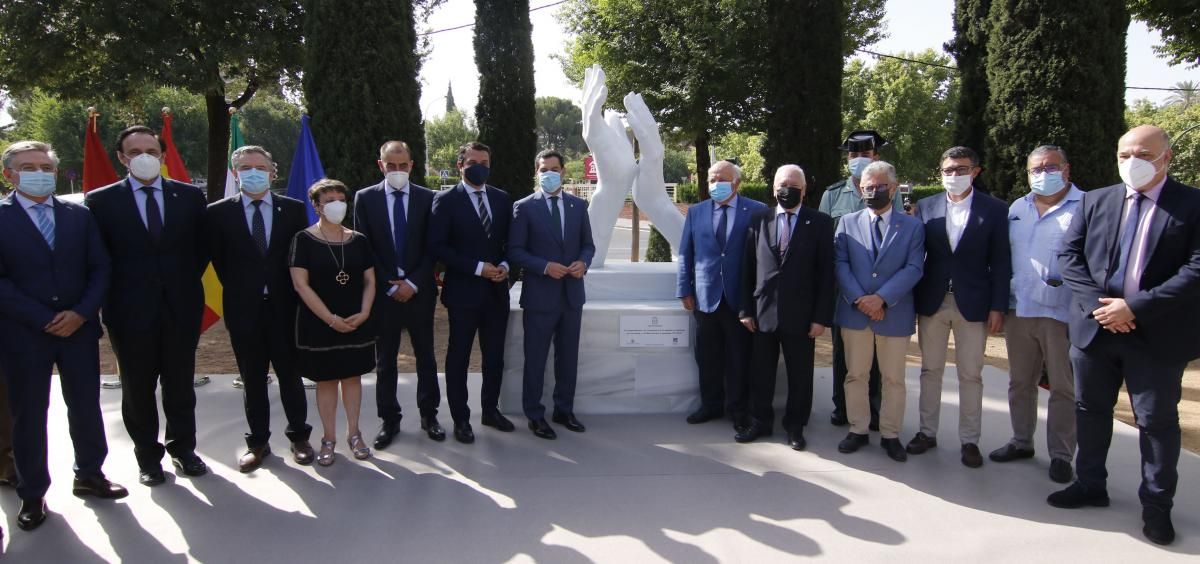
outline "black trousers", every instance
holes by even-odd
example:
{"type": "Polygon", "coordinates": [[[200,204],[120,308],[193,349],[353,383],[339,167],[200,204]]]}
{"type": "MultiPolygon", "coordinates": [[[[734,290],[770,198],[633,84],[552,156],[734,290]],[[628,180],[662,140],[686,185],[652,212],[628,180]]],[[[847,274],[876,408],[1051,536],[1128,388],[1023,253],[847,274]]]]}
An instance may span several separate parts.
{"type": "Polygon", "coordinates": [[[397,396],[398,376],[397,361],[403,332],[408,332],[416,360],[417,376],[417,405],[422,418],[436,416],[441,398],[434,347],[434,332],[433,328],[435,301],[431,299],[401,303],[384,294],[376,297],[377,303],[379,337],[376,342],[377,363],[376,372],[377,376],[376,395],[378,414],[385,424],[397,424],[402,417],[401,408],[397,396]]]}
{"type": "Polygon", "coordinates": [[[560,309],[553,311],[536,311],[525,309],[522,313],[524,344],[523,348],[524,360],[522,396],[523,410],[528,420],[544,419],[545,408],[542,402],[547,361],[550,347],[553,341],[555,358],[553,401],[555,413],[572,414],[577,378],[578,354],[582,315],[582,308],[572,308],[566,304],[565,296],[560,299],[560,309]]]}
{"type": "Polygon", "coordinates": [[[118,363],[122,387],[122,418],[135,448],[135,455],[141,470],[158,470],[165,452],[175,457],[193,453],[196,447],[195,396],[194,386],[195,354],[199,337],[199,327],[183,327],[173,319],[165,304],[154,327],[144,330],[125,330],[110,328],[109,335],[118,363]],[[165,445],[159,442],[159,425],[157,388],[162,385],[162,406],[166,420],[165,445]]]}
{"type": "Polygon", "coordinates": [[[230,331],[230,338],[243,384],[243,403],[249,430],[244,436],[248,447],[256,448],[267,444],[270,437],[270,404],[267,379],[269,370],[272,365],[279,382],[280,397],[288,424],[285,433],[290,442],[309,440],[311,426],[307,424],[307,397],[295,364],[297,352],[294,346],[294,319],[288,319],[286,314],[276,312],[267,296],[260,303],[256,324],[249,330],[230,331]]]}
{"type": "Polygon", "coordinates": [[[805,333],[761,332],[753,333],[753,351],[751,393],[750,397],[751,415],[754,420],[769,429],[773,428],[774,416],[773,403],[779,354],[782,348],[784,359],[788,386],[785,412],[782,423],[784,429],[790,432],[800,432],[808,423],[812,408],[815,341],[805,333]]]}
{"type": "MultiPolygon", "coordinates": [[[[833,377],[833,399],[835,413],[846,415],[845,395],[844,388],[846,376],[848,370],[845,359],[845,348],[841,336],[840,326],[831,326],[833,377]]],[[[881,401],[881,374],[879,370],[877,357],[872,362],[868,384],[869,403],[872,423],[878,423],[881,401]]]]}
{"type": "Polygon", "coordinates": [[[16,479],[16,469],[13,456],[12,439],[12,418],[9,404],[6,377],[0,371],[0,478],[15,483],[16,479]]]}
{"type": "Polygon", "coordinates": [[[457,423],[469,422],[470,412],[468,405],[467,376],[472,346],[477,334],[482,358],[482,370],[481,407],[485,412],[497,408],[500,394],[504,365],[504,348],[509,310],[509,302],[497,300],[479,307],[448,307],[449,335],[445,366],[446,376],[447,400],[453,420],[457,423]]]}
{"type": "Polygon", "coordinates": [[[1182,377],[1187,362],[1165,361],[1148,352],[1140,334],[1135,331],[1128,334],[1099,333],[1085,351],[1071,346],[1070,356],[1075,379],[1078,450],[1076,460],[1078,482],[1090,490],[1105,490],[1107,478],[1106,460],[1112,436],[1114,406],[1123,381],[1128,390],[1139,433],[1142,473],[1139,497],[1144,506],[1168,510],[1172,507],[1178,481],[1177,465],[1180,456],[1181,436],[1177,406],[1181,399],[1182,377]]]}
{"type": "Polygon", "coordinates": [[[694,314],[697,321],[697,341],[695,354],[698,367],[701,402],[702,409],[714,412],[725,411],[736,423],[748,416],[748,404],[749,380],[747,376],[751,354],[752,334],[740,322],[735,311],[723,300],[711,314],[695,310],[694,314]]]}

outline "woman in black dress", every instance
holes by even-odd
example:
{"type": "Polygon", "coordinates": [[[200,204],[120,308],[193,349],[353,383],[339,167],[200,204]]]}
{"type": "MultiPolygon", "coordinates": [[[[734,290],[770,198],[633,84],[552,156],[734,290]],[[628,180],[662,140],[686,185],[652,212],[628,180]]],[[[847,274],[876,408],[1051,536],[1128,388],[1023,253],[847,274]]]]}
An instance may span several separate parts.
{"type": "Polygon", "coordinates": [[[298,307],[295,337],[299,355],[298,366],[301,376],[317,382],[317,406],[324,430],[317,462],[325,467],[333,463],[336,440],[336,413],[340,386],[347,423],[349,447],[356,459],[367,459],[371,453],[361,437],[359,418],[362,393],[361,375],[374,369],[375,361],[375,333],[368,322],[375,294],[373,262],[367,239],[361,234],[343,227],[341,223],[346,215],[348,190],[344,184],[336,180],[322,179],[310,186],[309,197],[320,218],[316,224],[296,234],[292,243],[290,262],[293,285],[304,303],[298,307]]]}

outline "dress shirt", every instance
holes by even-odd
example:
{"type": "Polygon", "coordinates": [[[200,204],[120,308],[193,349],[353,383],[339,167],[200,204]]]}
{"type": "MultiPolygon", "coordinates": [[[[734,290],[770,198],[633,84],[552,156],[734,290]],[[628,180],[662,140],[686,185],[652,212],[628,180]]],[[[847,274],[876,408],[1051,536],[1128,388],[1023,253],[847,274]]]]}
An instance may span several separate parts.
{"type": "MultiPolygon", "coordinates": [[[[402,188],[396,189],[387,184],[386,191],[386,206],[389,222],[389,233],[393,235],[394,240],[395,227],[394,208],[395,200],[401,192],[405,195],[402,204],[406,220],[410,217],[409,210],[411,195],[410,185],[407,181],[402,188]]],[[[397,266],[397,273],[398,279],[402,279],[415,291],[419,291],[417,286],[412,282],[405,278],[406,274],[401,264],[397,266]]],[[[389,296],[393,295],[397,288],[393,285],[388,289],[387,294],[389,296]]],[[[406,238],[408,234],[406,231],[406,238]]]]}
{"type": "MultiPolygon", "coordinates": [[[[259,206],[262,212],[267,241],[270,242],[273,222],[273,199],[269,190],[261,200],[264,203],[259,206]]],[[[241,200],[244,210],[246,221],[252,235],[253,233],[253,219],[255,207],[253,204],[254,199],[242,192],[241,200]]]]}
{"type": "MultiPolygon", "coordinates": [[[[486,190],[486,185],[478,188],[471,186],[464,181],[463,185],[466,189],[472,208],[476,212],[481,222],[483,217],[479,214],[478,204],[481,198],[476,193],[483,193],[482,200],[484,205],[493,224],[495,223],[495,215],[490,205],[486,190]]],[[[482,277],[483,269],[485,262],[479,261],[475,270],[475,275],[482,277]]],[[[506,272],[510,270],[507,261],[503,261],[497,266],[503,268],[506,272]]]]}
{"type": "MultiPolygon", "coordinates": [[[[1133,243],[1129,253],[1123,285],[1125,298],[1131,296],[1139,291],[1139,283],[1151,250],[1146,249],[1147,238],[1153,217],[1157,209],[1157,203],[1166,180],[1165,175],[1164,179],[1142,193],[1146,198],[1141,204],[1141,216],[1133,243]]],[[[1132,188],[1126,185],[1126,193],[1121,225],[1123,226],[1130,211],[1134,196],[1137,192],[1132,188]]],[[[1121,236],[1119,232],[1117,241],[1120,241],[1121,236]]]]}
{"type": "Polygon", "coordinates": [[[739,196],[735,194],[725,205],[729,208],[728,212],[723,212],[721,203],[713,202],[712,225],[714,236],[719,225],[723,213],[727,213],[725,238],[727,242],[732,233],[737,210],[737,205],[739,196]]]}
{"type": "Polygon", "coordinates": [[[796,218],[796,214],[799,212],[800,206],[793,210],[787,210],[777,204],[776,209],[776,216],[778,240],[777,243],[781,249],[784,245],[783,238],[784,229],[783,222],[790,220],[787,232],[789,236],[794,234],[796,218]],[[786,215],[789,213],[792,214],[790,218],[786,215]]]}
{"type": "Polygon", "coordinates": [[[132,189],[135,202],[144,225],[149,228],[147,221],[146,208],[146,200],[147,194],[141,189],[145,186],[150,186],[154,188],[153,194],[157,204],[164,228],[165,228],[165,211],[163,194],[162,179],[161,175],[155,178],[152,183],[146,184],[129,174],[128,180],[132,189]]]}
{"type": "MultiPolygon", "coordinates": [[[[17,200],[25,211],[32,222],[35,228],[38,228],[40,220],[39,212],[33,209],[38,203],[28,198],[22,193],[18,191],[13,192],[17,196],[17,200]]],[[[55,201],[54,197],[49,197],[43,202],[53,210],[55,201]]],[[[52,225],[55,219],[53,212],[50,216],[52,225]]]]}
{"type": "Polygon", "coordinates": [[[874,226],[876,217],[882,217],[883,220],[880,226],[881,230],[882,238],[880,245],[881,252],[883,248],[883,242],[886,242],[892,214],[894,210],[894,205],[886,210],[882,215],[876,215],[872,210],[863,215],[867,235],[870,239],[874,237],[874,226]]]}
{"type": "Polygon", "coordinates": [[[949,241],[952,251],[955,251],[966,227],[970,216],[970,210],[975,192],[973,187],[968,194],[962,201],[958,202],[951,200],[948,192],[946,193],[947,203],[946,219],[947,233],[949,241]]]}
{"type": "Polygon", "coordinates": [[[560,235],[565,235],[565,225],[566,215],[563,198],[563,193],[561,189],[557,192],[553,194],[547,194],[540,189],[535,192],[534,197],[545,200],[547,211],[553,216],[553,212],[552,207],[554,203],[550,198],[553,196],[558,197],[557,206],[559,211],[560,225],[560,235]]]}
{"type": "Polygon", "coordinates": [[[1046,281],[1061,279],[1058,263],[1058,255],[1063,246],[1062,240],[1078,208],[1083,192],[1072,184],[1064,199],[1039,216],[1034,194],[1028,194],[1011,205],[1008,217],[1013,274],[1010,289],[1010,307],[1022,318],[1050,318],[1069,324],[1071,293],[1067,285],[1051,286],[1046,281]]]}

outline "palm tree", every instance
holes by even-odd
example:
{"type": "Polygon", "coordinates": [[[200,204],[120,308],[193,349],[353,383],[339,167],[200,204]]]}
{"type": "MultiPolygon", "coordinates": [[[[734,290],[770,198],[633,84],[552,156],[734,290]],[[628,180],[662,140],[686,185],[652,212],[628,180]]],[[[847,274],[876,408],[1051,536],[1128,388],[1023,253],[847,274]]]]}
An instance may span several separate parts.
{"type": "Polygon", "coordinates": [[[1166,99],[1166,105],[1171,106],[1177,106],[1185,110],[1194,104],[1200,102],[1200,89],[1194,81],[1182,81],[1174,85],[1176,92],[1166,99]]]}

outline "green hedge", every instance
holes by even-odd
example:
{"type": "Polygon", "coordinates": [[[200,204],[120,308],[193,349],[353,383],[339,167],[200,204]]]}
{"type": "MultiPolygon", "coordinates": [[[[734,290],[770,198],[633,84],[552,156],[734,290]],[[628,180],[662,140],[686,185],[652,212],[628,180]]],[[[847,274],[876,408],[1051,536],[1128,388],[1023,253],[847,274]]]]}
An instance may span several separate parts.
{"type": "MultiPolygon", "coordinates": [[[[744,181],[740,186],[739,191],[739,195],[770,205],[774,205],[774,200],[768,184],[764,182],[744,181]]],[[[699,202],[697,185],[693,183],[683,183],[676,186],[677,201],[681,203],[691,204],[699,202]]]]}
{"type": "Polygon", "coordinates": [[[669,243],[661,233],[655,228],[651,226],[648,239],[645,262],[672,262],[672,256],[669,243]]]}

